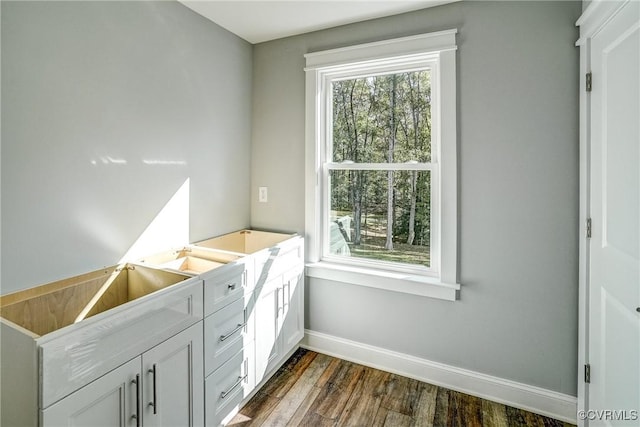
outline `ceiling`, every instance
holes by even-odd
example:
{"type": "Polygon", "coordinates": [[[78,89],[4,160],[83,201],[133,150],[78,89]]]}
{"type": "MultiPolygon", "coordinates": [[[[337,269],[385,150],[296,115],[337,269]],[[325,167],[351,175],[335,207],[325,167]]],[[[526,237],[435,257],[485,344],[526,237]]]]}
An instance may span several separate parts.
{"type": "Polygon", "coordinates": [[[180,0],[183,4],[231,32],[253,44],[285,37],[376,18],[393,15],[451,2],[455,0],[287,0],[180,0]]]}

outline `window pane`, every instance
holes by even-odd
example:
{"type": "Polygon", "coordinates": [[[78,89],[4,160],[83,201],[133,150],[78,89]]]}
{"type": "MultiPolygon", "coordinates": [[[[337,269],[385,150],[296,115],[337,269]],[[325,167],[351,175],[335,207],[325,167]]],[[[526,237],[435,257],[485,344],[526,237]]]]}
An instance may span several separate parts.
{"type": "Polygon", "coordinates": [[[362,258],[430,267],[430,171],[393,171],[331,170],[330,175],[330,205],[328,237],[330,254],[352,258],[362,258]]]}
{"type": "Polygon", "coordinates": [[[333,82],[333,146],[332,161],[336,162],[351,161],[359,163],[407,162],[411,161],[424,162],[431,162],[431,82],[429,70],[373,76],[333,82]]]}

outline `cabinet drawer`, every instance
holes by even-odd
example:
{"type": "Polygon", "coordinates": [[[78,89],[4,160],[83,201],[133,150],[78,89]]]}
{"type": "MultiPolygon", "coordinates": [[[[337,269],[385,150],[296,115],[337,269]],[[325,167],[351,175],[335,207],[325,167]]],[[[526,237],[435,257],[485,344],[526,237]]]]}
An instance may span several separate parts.
{"type": "Polygon", "coordinates": [[[227,360],[232,356],[237,353],[247,344],[253,340],[253,325],[249,322],[252,297],[249,294],[219,310],[212,315],[205,318],[204,325],[204,341],[205,375],[208,375],[217,369],[227,360]]]}
{"type": "Polygon", "coordinates": [[[245,396],[250,392],[252,384],[252,373],[249,371],[250,361],[253,357],[251,353],[251,347],[249,346],[236,354],[205,380],[205,418],[206,426],[211,427],[216,427],[220,425],[224,419],[232,413],[242,401],[245,396]]]}
{"type": "Polygon", "coordinates": [[[204,314],[207,316],[236,300],[240,299],[245,293],[247,285],[245,267],[244,263],[238,262],[239,263],[230,264],[200,276],[204,281],[204,314]]]}
{"type": "Polygon", "coordinates": [[[68,332],[63,329],[37,339],[40,350],[40,370],[41,376],[40,407],[45,408],[67,395],[135,357],[152,347],[201,320],[203,316],[203,301],[202,282],[194,278],[174,286],[112,309],[97,316],[86,319],[75,328],[68,332]]]}

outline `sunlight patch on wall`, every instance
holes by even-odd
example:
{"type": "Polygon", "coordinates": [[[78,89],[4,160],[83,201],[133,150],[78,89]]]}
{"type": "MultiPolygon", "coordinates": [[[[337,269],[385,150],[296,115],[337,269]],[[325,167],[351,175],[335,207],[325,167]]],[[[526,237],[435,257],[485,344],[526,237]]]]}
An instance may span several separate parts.
{"type": "Polygon", "coordinates": [[[112,164],[119,165],[125,165],[128,163],[127,160],[123,159],[115,158],[108,156],[104,157],[100,157],[99,160],[94,159],[89,162],[93,165],[97,165],[99,163],[106,165],[112,164]]]}
{"type": "Polygon", "coordinates": [[[127,262],[136,260],[148,255],[164,250],[185,245],[189,243],[189,205],[190,179],[188,178],[172,197],[120,260],[119,263],[127,262]]]}
{"type": "Polygon", "coordinates": [[[165,165],[184,166],[188,163],[187,162],[182,160],[165,160],[145,159],[141,161],[146,165],[165,165]]]}

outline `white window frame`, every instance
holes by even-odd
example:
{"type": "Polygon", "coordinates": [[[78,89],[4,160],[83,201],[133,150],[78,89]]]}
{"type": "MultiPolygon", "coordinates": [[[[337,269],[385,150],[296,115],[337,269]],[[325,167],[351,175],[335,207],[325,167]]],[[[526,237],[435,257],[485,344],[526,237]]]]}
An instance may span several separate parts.
{"type": "MultiPolygon", "coordinates": [[[[457,29],[444,31],[306,54],[306,180],[305,223],[307,247],[307,276],[448,300],[457,300],[460,288],[457,279],[457,168],[455,36],[457,29]],[[339,169],[341,165],[326,157],[331,154],[327,138],[331,133],[332,102],[331,81],[370,75],[422,70],[431,70],[433,128],[431,162],[420,164],[421,170],[431,170],[432,224],[432,256],[429,268],[418,266],[370,262],[361,258],[349,259],[329,255],[323,233],[327,229],[329,211],[327,182],[330,169],[339,169]]],[[[380,165],[350,164],[347,168],[378,169],[380,165]]],[[[399,164],[393,164],[392,169],[404,168],[399,164]]]]}

